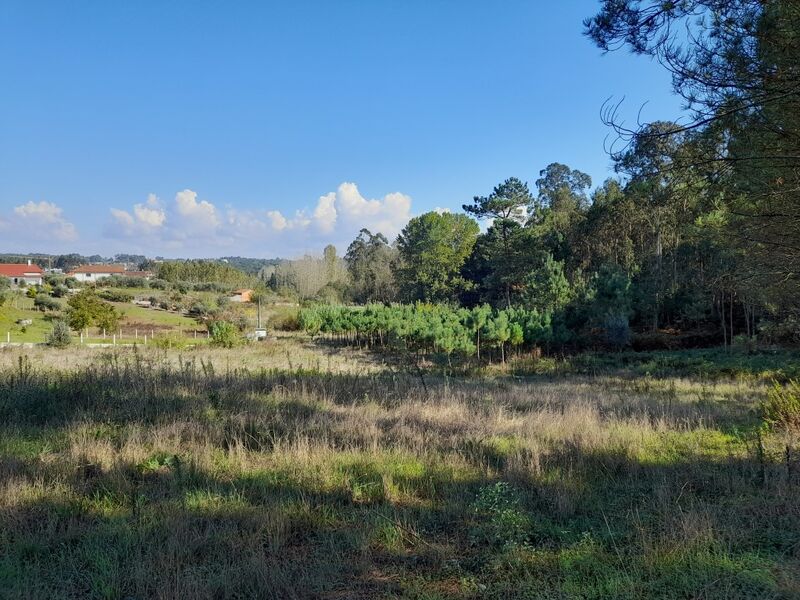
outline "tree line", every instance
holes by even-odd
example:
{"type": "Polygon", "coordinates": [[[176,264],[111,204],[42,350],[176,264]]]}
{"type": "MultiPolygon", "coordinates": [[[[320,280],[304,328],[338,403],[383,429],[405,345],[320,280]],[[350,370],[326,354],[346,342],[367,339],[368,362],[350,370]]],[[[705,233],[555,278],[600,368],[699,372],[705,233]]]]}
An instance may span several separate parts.
{"type": "Polygon", "coordinates": [[[585,34],[605,52],[624,48],[655,59],[672,73],[674,91],[685,99],[689,111],[684,122],[654,121],[627,128],[618,116],[618,105],[607,106],[603,117],[619,136],[609,150],[617,175],[594,188],[588,174],[556,162],[541,171],[532,186],[513,176],[463,205],[463,214],[433,212],[414,217],[392,243],[382,234],[363,229],[343,257],[350,277],[341,299],[358,303],[429,302],[469,308],[489,304],[494,311],[518,309],[546,314],[577,339],[596,329],[611,331],[626,323],[640,332],[691,331],[702,333],[707,342],[730,344],[743,337],[800,344],[800,62],[800,4],[791,0],[692,0],[684,2],[604,0],[598,13],[585,21],[585,34]]]}

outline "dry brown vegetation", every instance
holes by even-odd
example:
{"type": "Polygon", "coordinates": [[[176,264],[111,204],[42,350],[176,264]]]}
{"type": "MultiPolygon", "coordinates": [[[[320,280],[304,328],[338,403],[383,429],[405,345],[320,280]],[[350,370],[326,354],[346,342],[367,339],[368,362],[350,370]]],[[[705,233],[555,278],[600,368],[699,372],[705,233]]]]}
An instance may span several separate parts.
{"type": "Polygon", "coordinates": [[[758,382],[612,377],[453,379],[429,374],[424,387],[416,375],[380,369],[357,354],[339,358],[340,371],[300,360],[324,351],[285,340],[284,363],[264,349],[187,353],[94,351],[93,360],[41,350],[32,361],[7,351],[0,374],[0,587],[8,597],[51,598],[650,598],[789,598],[798,596],[799,477],[792,435],[760,428],[757,407],[767,388],[758,382]]]}

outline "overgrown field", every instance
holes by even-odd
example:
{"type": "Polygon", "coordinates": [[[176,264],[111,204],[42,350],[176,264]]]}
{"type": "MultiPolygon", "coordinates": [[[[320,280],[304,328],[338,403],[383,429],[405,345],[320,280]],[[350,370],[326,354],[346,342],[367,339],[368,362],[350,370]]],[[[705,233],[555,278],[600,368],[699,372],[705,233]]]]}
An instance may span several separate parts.
{"type": "Polygon", "coordinates": [[[796,441],[789,432],[764,427],[759,406],[769,389],[761,380],[635,377],[618,369],[554,377],[447,378],[361,364],[354,356],[346,369],[329,369],[324,361],[297,363],[312,351],[287,344],[260,369],[251,349],[247,361],[201,353],[122,352],[58,367],[58,350],[39,350],[34,363],[18,351],[0,361],[0,597],[18,598],[800,598],[800,477],[796,441]]]}

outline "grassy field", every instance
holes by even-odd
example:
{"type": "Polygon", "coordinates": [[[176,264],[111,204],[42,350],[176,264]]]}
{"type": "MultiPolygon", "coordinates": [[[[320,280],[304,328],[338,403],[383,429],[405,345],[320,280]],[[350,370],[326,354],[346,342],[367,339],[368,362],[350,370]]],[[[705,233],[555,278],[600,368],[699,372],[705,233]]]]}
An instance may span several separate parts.
{"type": "Polygon", "coordinates": [[[31,598],[800,598],[800,467],[793,435],[763,429],[758,408],[768,388],[758,377],[645,376],[616,364],[583,373],[517,377],[500,373],[463,379],[407,372],[363,353],[338,351],[289,336],[231,351],[91,350],[0,350],[0,597],[31,598]]]}
{"type": "MultiPolygon", "coordinates": [[[[18,297],[0,307],[0,342],[5,342],[7,333],[10,333],[11,342],[32,343],[42,343],[52,328],[51,319],[53,315],[40,312],[33,307],[33,299],[25,297],[18,297]],[[17,320],[30,319],[33,324],[25,326],[18,325],[17,320]]],[[[173,312],[155,309],[146,308],[129,303],[112,303],[122,315],[120,326],[125,337],[133,337],[138,329],[141,336],[157,333],[204,331],[205,328],[192,318],[173,312]]],[[[98,342],[103,341],[96,331],[91,332],[92,339],[87,341],[98,342]]],[[[64,306],[64,299],[53,299],[64,306]]],[[[77,340],[78,334],[74,334],[77,340]]]]}

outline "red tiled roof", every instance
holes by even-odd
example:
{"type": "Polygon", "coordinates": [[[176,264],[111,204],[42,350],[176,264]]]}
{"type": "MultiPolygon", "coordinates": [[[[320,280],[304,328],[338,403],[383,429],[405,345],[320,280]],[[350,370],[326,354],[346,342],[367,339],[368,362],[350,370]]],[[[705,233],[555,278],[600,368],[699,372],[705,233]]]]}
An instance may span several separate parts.
{"type": "Polygon", "coordinates": [[[83,265],[70,271],[69,275],[77,273],[104,273],[123,274],[125,270],[123,266],[119,265],[83,265]]]}
{"type": "Polygon", "coordinates": [[[11,277],[39,276],[43,275],[42,269],[37,265],[0,263],[0,276],[11,277]]]}
{"type": "Polygon", "coordinates": [[[124,271],[124,275],[128,277],[150,277],[155,274],[151,271],[124,271]]]}

